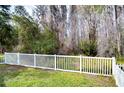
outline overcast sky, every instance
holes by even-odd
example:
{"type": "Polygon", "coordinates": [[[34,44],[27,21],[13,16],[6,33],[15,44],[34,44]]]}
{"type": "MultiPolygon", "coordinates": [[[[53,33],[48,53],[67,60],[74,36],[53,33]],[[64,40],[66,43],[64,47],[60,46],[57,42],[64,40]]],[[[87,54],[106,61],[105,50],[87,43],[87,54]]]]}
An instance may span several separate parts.
{"type": "Polygon", "coordinates": [[[26,6],[25,7],[27,11],[27,13],[28,11],[31,16],[32,16],[33,11],[31,10],[35,7],[34,6],[28,5],[26,6]]]}
{"type": "MultiPolygon", "coordinates": [[[[35,7],[33,5],[24,5],[24,6],[28,13],[32,16],[32,12],[33,14],[32,9],[35,7]]],[[[14,12],[14,5],[12,5],[11,10],[11,12],[14,12]]]]}

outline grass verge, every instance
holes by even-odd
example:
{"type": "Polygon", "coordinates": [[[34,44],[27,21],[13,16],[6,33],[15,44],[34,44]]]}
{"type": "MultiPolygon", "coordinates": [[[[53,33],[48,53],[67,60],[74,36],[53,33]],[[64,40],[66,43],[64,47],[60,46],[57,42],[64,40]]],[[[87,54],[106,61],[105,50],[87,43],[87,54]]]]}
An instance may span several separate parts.
{"type": "Polygon", "coordinates": [[[2,65],[1,63],[0,68],[0,86],[7,87],[111,87],[115,86],[115,82],[113,78],[114,77],[107,77],[92,75],[83,74],[77,73],[63,72],[51,70],[47,70],[32,68],[28,68],[20,66],[8,65],[2,65]]]}
{"type": "Polygon", "coordinates": [[[120,64],[124,64],[124,57],[119,57],[121,58],[117,58],[117,63],[120,64]]]}

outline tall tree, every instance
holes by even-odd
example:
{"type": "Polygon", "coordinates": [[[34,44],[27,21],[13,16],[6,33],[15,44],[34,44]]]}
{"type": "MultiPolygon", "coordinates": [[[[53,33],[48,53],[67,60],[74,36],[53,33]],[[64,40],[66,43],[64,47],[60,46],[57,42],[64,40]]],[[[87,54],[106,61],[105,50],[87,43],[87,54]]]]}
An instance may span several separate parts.
{"type": "Polygon", "coordinates": [[[13,40],[15,40],[15,36],[16,34],[13,28],[10,23],[11,23],[11,19],[10,8],[12,6],[6,5],[0,5],[0,48],[2,49],[11,50],[13,46],[13,44],[14,46],[16,42],[13,40]]]}
{"type": "Polygon", "coordinates": [[[25,6],[16,6],[15,9],[15,15],[13,15],[13,19],[16,25],[15,25],[18,31],[18,37],[19,43],[17,47],[17,50],[22,52],[35,53],[55,53],[56,51],[56,35],[49,30],[50,29],[45,29],[45,31],[41,32],[40,31],[38,27],[38,24],[36,23],[35,22],[30,16],[29,18],[29,15],[24,7],[25,6]]]}
{"type": "Polygon", "coordinates": [[[16,30],[18,30],[18,43],[19,43],[17,47],[17,51],[30,52],[30,53],[33,52],[33,47],[31,47],[35,45],[34,42],[35,44],[37,37],[38,39],[39,33],[39,32],[37,24],[34,24],[36,23],[27,18],[23,16],[15,16],[17,15],[13,16],[13,20],[14,20],[16,25],[15,26],[16,30]]]}

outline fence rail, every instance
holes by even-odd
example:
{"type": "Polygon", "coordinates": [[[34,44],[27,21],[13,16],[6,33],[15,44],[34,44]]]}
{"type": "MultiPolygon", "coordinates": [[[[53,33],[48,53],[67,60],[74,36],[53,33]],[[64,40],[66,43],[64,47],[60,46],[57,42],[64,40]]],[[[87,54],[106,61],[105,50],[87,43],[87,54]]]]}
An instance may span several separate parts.
{"type": "Polygon", "coordinates": [[[60,55],[51,55],[37,54],[33,54],[17,53],[5,53],[5,63],[10,64],[26,66],[42,68],[46,69],[50,69],[66,71],[73,72],[85,73],[101,75],[105,75],[107,76],[112,75],[113,71],[112,70],[113,66],[112,64],[113,60],[112,58],[96,57],[77,56],[60,55]]]}

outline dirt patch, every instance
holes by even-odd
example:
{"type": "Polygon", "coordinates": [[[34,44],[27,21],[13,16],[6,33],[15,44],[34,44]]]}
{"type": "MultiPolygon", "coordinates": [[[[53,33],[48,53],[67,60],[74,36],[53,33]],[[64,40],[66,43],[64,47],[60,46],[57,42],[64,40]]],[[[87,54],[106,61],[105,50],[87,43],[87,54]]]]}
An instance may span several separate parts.
{"type": "Polygon", "coordinates": [[[26,67],[22,66],[12,65],[10,65],[6,68],[9,70],[15,70],[24,69],[26,67]]]}

